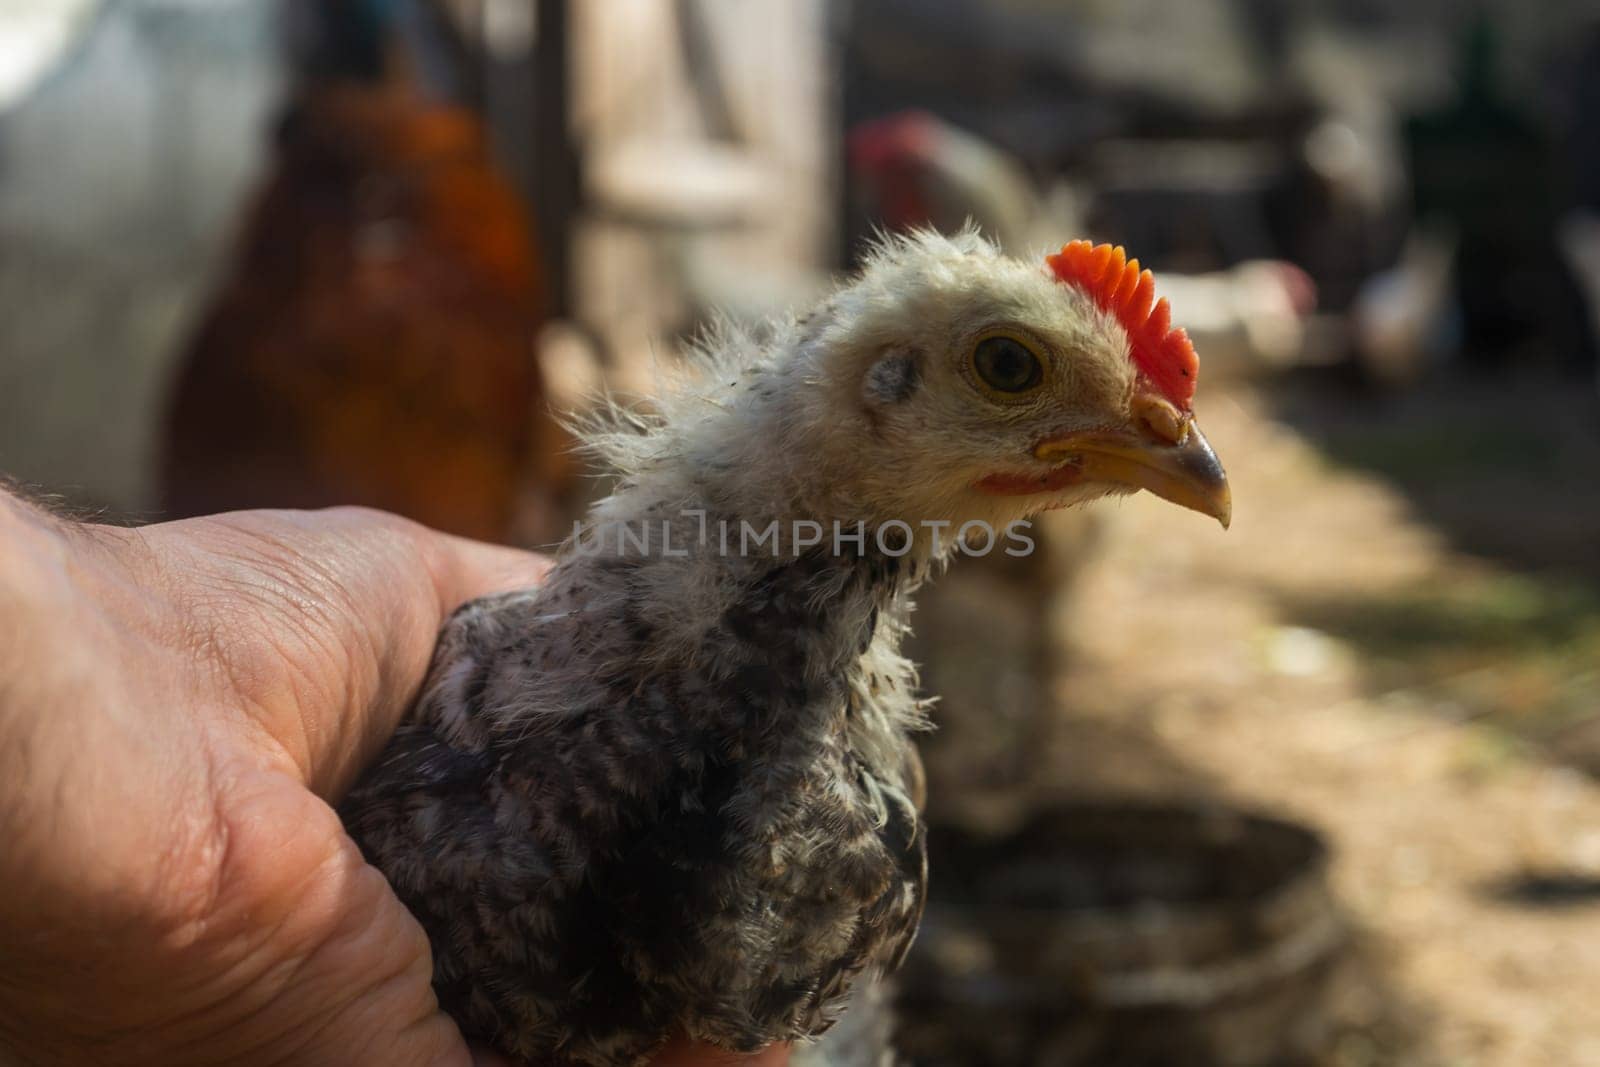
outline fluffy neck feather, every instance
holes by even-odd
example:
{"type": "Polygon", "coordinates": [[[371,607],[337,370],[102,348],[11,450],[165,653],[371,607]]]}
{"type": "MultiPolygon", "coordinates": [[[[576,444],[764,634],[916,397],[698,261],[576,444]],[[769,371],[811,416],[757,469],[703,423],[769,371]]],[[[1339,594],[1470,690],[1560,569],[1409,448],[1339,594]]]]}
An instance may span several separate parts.
{"type": "MultiPolygon", "coordinates": [[[[588,559],[633,554],[629,582],[637,590],[636,609],[662,638],[651,649],[652,669],[671,670],[715,656],[721,626],[769,583],[802,584],[804,595],[828,606],[824,624],[811,632],[786,633],[776,640],[793,641],[809,672],[837,672],[844,689],[851,746],[876,769],[898,782],[905,732],[924,727],[927,707],[916,696],[916,668],[899,654],[911,592],[940,564],[926,537],[898,558],[878,552],[870,526],[861,550],[850,540],[834,553],[832,522],[837,519],[847,535],[856,529],[852,502],[834,488],[808,408],[814,403],[804,354],[784,348],[799,343],[801,330],[787,322],[762,344],[747,334],[724,330],[693,371],[667,391],[657,410],[646,416],[613,408],[603,424],[585,429],[587,445],[618,470],[619,484],[591,513],[583,537],[600,539],[588,559]],[[823,523],[823,543],[796,555],[790,535],[797,519],[823,523]],[[741,552],[744,527],[763,530],[776,521],[782,542],[741,552]],[[626,525],[651,537],[646,553],[619,546],[614,533],[626,525]]],[[[583,582],[584,551],[573,556],[571,580],[583,582]]],[[[793,721],[791,728],[805,732],[815,727],[793,721]]]]}
{"type": "MultiPolygon", "coordinates": [[[[880,524],[898,519],[913,528],[914,540],[905,560],[925,574],[951,552],[950,533],[938,537],[919,523],[930,515],[905,498],[894,471],[875,470],[851,444],[854,419],[865,419],[852,401],[860,387],[842,367],[824,365],[829,357],[804,322],[789,319],[758,334],[725,324],[714,329],[686,366],[666,377],[652,410],[644,414],[613,403],[579,431],[588,449],[620,477],[614,493],[595,508],[593,520],[620,522],[645,514],[699,510],[758,528],[777,521],[786,542],[795,522],[817,522],[830,542],[836,528],[848,539],[862,522],[870,546],[880,524]]],[[[884,531],[885,544],[899,552],[905,530],[895,526],[884,531]]]]}

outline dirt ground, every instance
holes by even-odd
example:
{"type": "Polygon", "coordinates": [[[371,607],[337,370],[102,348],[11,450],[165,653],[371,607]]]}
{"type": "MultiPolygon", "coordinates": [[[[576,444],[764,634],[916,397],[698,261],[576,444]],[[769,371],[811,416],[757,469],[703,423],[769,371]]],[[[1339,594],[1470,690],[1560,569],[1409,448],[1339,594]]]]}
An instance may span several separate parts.
{"type": "Polygon", "coordinates": [[[1057,693],[1043,758],[1028,761],[1035,786],[1059,791],[1220,795],[1319,827],[1334,848],[1334,890],[1370,937],[1386,992],[1373,1010],[1402,1011],[1417,1033],[1402,1053],[1356,1032],[1336,1052],[1336,1062],[1502,1067],[1575,1067],[1600,1063],[1600,783],[1594,735],[1600,712],[1600,616],[1591,579],[1600,565],[1600,447],[1592,398],[1560,385],[1511,391],[1489,384],[1436,392],[1433,403],[1381,419],[1328,383],[1272,398],[1244,389],[1208,398],[1200,417],[1234,484],[1236,516],[1229,532],[1143,496],[1110,507],[1096,537],[1095,555],[1059,608],[1057,693]],[[1381,430],[1391,435],[1370,464],[1348,445],[1381,430]],[[1505,443],[1504,451],[1462,454],[1452,441],[1505,443]]]}

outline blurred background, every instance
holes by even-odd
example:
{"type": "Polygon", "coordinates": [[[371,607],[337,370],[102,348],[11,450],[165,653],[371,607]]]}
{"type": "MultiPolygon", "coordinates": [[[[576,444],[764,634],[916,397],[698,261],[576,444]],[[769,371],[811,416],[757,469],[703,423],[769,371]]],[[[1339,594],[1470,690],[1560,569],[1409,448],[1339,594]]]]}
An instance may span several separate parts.
{"type": "Polygon", "coordinates": [[[935,898],[899,991],[900,1044],[921,1065],[1600,1065],[1600,5],[1581,0],[445,0],[7,0],[0,2],[0,470],[115,521],[146,521],[242,506],[367,502],[473,536],[551,546],[596,491],[551,413],[583,408],[601,387],[641,395],[713,310],[752,321],[809,301],[857,258],[871,230],[977,222],[1009,251],[1033,257],[1079,235],[1126,244],[1155,271],[1203,356],[1199,414],[1236,487],[1231,532],[1145,498],[1045,522],[1036,556],[964,561],[919,604],[916,642],[941,729],[927,739],[935,898]]]}

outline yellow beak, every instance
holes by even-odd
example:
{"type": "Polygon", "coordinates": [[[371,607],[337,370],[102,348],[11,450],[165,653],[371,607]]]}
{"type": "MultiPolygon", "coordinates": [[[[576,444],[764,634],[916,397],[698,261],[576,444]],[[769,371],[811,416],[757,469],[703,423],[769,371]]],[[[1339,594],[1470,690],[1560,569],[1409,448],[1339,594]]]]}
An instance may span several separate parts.
{"type": "Polygon", "coordinates": [[[1167,434],[1138,435],[1113,431],[1099,431],[1069,435],[1040,442],[1035,449],[1036,459],[1073,466],[1082,482],[1098,481],[1146,490],[1170,502],[1216,518],[1225,529],[1231,522],[1231,494],[1225,471],[1203,434],[1189,419],[1180,426],[1173,427],[1175,440],[1166,440],[1167,434]]]}

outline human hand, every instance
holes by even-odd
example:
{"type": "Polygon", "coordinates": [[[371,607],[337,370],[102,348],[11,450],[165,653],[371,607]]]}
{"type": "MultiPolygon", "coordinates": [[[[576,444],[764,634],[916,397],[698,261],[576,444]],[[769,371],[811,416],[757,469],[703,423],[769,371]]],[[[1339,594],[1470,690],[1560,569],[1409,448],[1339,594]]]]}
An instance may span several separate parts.
{"type": "MultiPolygon", "coordinates": [[[[534,584],[547,566],[536,557],[441,535],[392,516],[360,510],[242,513],[127,530],[60,523],[0,493],[0,841],[0,1048],[29,1063],[460,1065],[496,1061],[471,1050],[432,996],[430,951],[423,931],[345,834],[332,807],[396,727],[422,681],[440,623],[465,599],[534,584]]],[[[663,1067],[722,1062],[712,1053],[675,1043],[662,1057],[663,1067]]],[[[788,1050],[774,1049],[755,1062],[781,1065],[788,1050]]]]}

